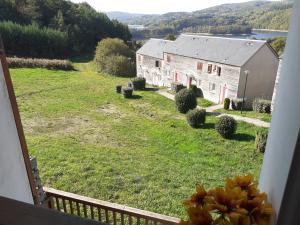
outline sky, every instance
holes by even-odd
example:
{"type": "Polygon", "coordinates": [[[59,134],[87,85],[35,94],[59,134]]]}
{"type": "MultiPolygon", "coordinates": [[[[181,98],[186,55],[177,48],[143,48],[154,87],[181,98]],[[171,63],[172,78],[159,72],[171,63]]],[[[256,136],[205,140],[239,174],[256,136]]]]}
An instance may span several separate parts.
{"type": "Polygon", "coordinates": [[[189,12],[198,10],[213,6],[222,4],[227,3],[236,3],[250,1],[248,0],[70,0],[73,2],[87,2],[97,10],[102,12],[117,11],[127,12],[134,13],[159,14],[170,12],[186,11],[189,12]]]}

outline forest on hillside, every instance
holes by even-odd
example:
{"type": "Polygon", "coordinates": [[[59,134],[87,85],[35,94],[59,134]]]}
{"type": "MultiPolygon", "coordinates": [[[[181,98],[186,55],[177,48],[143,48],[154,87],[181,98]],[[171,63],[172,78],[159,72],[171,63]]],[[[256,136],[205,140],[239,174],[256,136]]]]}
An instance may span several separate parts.
{"type": "Polygon", "coordinates": [[[68,56],[90,53],[95,50],[96,43],[105,37],[116,37],[127,41],[131,40],[131,34],[127,26],[116,20],[110,20],[106,14],[98,12],[86,3],[81,3],[77,4],[64,0],[0,0],[0,31],[5,47],[7,53],[11,55],[26,56],[34,57],[39,56],[53,58],[62,58],[68,56]]]}
{"type": "Polygon", "coordinates": [[[252,28],[282,30],[287,30],[289,25],[289,17],[290,19],[293,4],[289,1],[272,2],[270,1],[252,1],[244,3],[226,4],[188,13],[186,12],[174,12],[161,15],[153,15],[135,16],[130,19],[128,19],[121,21],[130,24],[140,24],[145,26],[146,30],[133,30],[132,33],[133,37],[139,39],[155,36],[163,36],[169,33],[176,34],[183,32],[205,33],[218,34],[240,34],[251,33],[252,28]]]}

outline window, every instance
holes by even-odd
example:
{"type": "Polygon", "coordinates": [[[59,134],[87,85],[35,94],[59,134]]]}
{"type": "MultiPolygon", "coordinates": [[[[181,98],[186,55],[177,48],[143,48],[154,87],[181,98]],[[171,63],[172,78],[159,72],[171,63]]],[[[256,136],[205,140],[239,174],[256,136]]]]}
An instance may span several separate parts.
{"type": "Polygon", "coordinates": [[[160,67],[160,61],[156,60],[155,63],[155,67],[160,67]]]}
{"type": "Polygon", "coordinates": [[[207,72],[210,73],[212,73],[212,64],[208,64],[208,68],[207,72]]]}
{"type": "Polygon", "coordinates": [[[211,92],[215,92],[216,87],[215,83],[209,83],[209,91],[211,92]]]}
{"type": "Polygon", "coordinates": [[[221,67],[217,67],[217,75],[220,76],[221,74],[221,67]]]}
{"type": "Polygon", "coordinates": [[[171,56],[169,55],[167,55],[167,62],[171,62],[171,56]]]}
{"type": "Polygon", "coordinates": [[[198,62],[197,65],[197,70],[202,71],[203,67],[203,63],[202,62],[198,62]]]}

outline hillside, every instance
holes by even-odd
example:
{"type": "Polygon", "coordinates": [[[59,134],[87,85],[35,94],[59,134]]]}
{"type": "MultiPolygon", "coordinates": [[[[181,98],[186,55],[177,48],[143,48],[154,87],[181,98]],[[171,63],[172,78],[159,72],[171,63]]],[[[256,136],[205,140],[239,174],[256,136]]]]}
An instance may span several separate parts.
{"type": "Polygon", "coordinates": [[[132,24],[130,23],[134,20],[141,19],[145,17],[152,16],[160,16],[156,14],[149,15],[147,14],[141,14],[131,13],[116,11],[111,11],[113,12],[108,12],[106,13],[109,18],[112,19],[116,19],[125,23],[132,24]]]}
{"type": "MultiPolygon", "coordinates": [[[[292,7],[292,3],[289,1],[278,2],[264,1],[252,1],[244,3],[225,4],[189,13],[183,12],[168,13],[161,15],[149,15],[127,18],[126,23],[131,24],[141,24],[148,28],[143,31],[132,31],[134,37],[164,35],[168,33],[172,33],[176,34],[182,32],[199,32],[217,34],[224,34],[231,33],[235,34],[239,33],[250,33],[252,28],[283,30],[287,30],[292,7]]],[[[122,18],[116,18],[121,21],[122,21],[122,18]]]]}
{"type": "MultiPolygon", "coordinates": [[[[66,0],[0,0],[0,23],[5,23],[7,20],[15,24],[4,25],[5,29],[0,30],[3,37],[7,37],[4,41],[5,46],[12,46],[12,50],[20,43],[25,43],[28,41],[24,41],[24,34],[17,37],[15,42],[11,43],[10,37],[10,33],[14,33],[14,37],[18,35],[14,30],[16,26],[20,25],[24,27],[18,27],[19,30],[26,31],[30,29],[38,30],[46,36],[49,36],[45,30],[46,29],[50,29],[62,33],[61,36],[66,36],[68,45],[67,48],[67,55],[74,54],[83,54],[93,52],[98,41],[106,37],[117,37],[127,41],[131,39],[131,35],[127,26],[115,20],[110,20],[106,14],[98,12],[87,3],[81,3],[77,4],[66,0]],[[34,26],[34,28],[30,27],[28,29],[28,25],[34,26]]],[[[27,42],[32,42],[37,37],[33,37],[27,42]]],[[[28,53],[29,51],[32,46],[28,46],[28,53]]]]}

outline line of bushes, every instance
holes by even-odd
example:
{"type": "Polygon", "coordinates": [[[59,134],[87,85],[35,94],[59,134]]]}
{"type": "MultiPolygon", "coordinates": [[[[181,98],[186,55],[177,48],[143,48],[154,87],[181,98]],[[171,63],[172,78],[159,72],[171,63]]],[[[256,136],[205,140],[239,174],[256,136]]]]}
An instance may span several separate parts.
{"type": "Polygon", "coordinates": [[[12,58],[8,57],[7,60],[8,64],[10,68],[43,68],[55,70],[64,70],[68,71],[70,70],[74,70],[73,66],[71,62],[67,60],[58,60],[30,58],[15,58],[17,57],[12,58]]]}
{"type": "Polygon", "coordinates": [[[24,57],[45,58],[65,58],[67,54],[68,50],[68,35],[64,32],[48,28],[40,28],[36,25],[22,25],[11,22],[0,22],[0,33],[2,37],[4,45],[5,50],[7,55],[24,57]]]}
{"type": "Polygon", "coordinates": [[[231,102],[231,108],[234,110],[241,110],[242,108],[245,110],[252,110],[261,113],[266,113],[270,114],[271,112],[271,102],[272,101],[268,100],[257,98],[253,100],[252,105],[249,105],[249,103],[246,98],[243,103],[243,99],[239,98],[233,99],[226,98],[224,101],[224,109],[229,111],[230,105],[231,102]],[[244,103],[244,107],[243,105],[244,103]]]}

